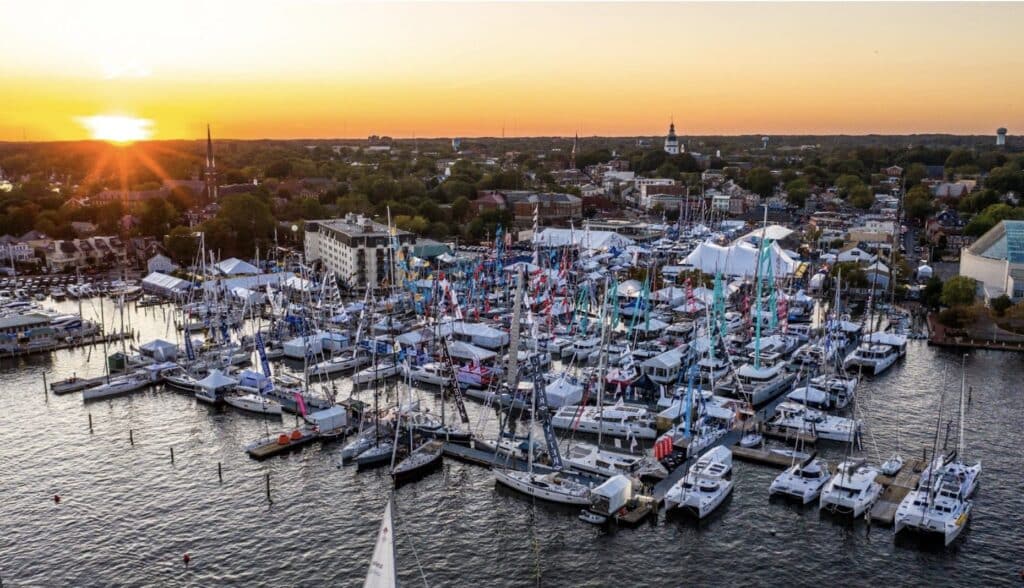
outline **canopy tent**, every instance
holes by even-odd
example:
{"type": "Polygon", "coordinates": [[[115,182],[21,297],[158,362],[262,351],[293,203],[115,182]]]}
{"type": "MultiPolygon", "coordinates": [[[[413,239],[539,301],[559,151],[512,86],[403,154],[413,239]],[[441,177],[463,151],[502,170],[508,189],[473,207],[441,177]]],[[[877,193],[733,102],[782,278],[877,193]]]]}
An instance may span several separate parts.
{"type": "Polygon", "coordinates": [[[574,246],[594,250],[606,250],[615,248],[620,249],[635,242],[631,239],[610,231],[600,231],[584,229],[544,228],[534,236],[534,243],[543,247],[559,247],[574,246]]]}
{"type": "Polygon", "coordinates": [[[160,339],[159,338],[139,346],[140,352],[159,361],[165,361],[174,360],[177,356],[179,350],[176,344],[160,339]]]}
{"type": "Polygon", "coordinates": [[[257,274],[261,273],[258,267],[237,258],[229,258],[218,263],[213,266],[214,270],[225,276],[236,276],[257,274]]]}
{"type": "Polygon", "coordinates": [[[143,291],[168,297],[172,297],[186,293],[191,286],[190,282],[171,276],[157,272],[152,272],[143,279],[141,284],[143,291]]]}
{"type": "MultiPolygon", "coordinates": [[[[713,275],[719,272],[727,276],[754,277],[757,273],[759,249],[754,246],[743,242],[727,246],[721,246],[708,242],[703,242],[685,258],[685,263],[709,275],[713,275]]],[[[769,249],[770,261],[775,278],[789,276],[795,272],[799,264],[785,253],[776,243],[772,243],[769,249]]]]}
{"type": "Polygon", "coordinates": [[[214,369],[210,371],[208,376],[197,382],[197,385],[208,390],[215,390],[232,387],[238,384],[236,380],[225,375],[220,370],[214,369]]]}

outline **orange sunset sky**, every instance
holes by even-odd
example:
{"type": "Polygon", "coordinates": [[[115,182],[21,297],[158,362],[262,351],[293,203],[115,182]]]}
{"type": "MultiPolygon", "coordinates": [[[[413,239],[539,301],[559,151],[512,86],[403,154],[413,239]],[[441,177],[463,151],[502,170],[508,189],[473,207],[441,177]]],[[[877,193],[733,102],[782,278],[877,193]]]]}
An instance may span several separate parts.
{"type": "Polygon", "coordinates": [[[88,139],[87,117],[107,115],[145,118],[145,131],[157,139],[196,138],[210,121],[218,138],[362,137],[379,133],[401,137],[529,135],[662,135],[673,116],[682,134],[914,133],[931,132],[991,134],[1002,125],[1015,134],[1024,127],[1024,58],[1019,34],[1024,27],[1024,4],[600,3],[364,3],[323,0],[28,1],[0,0],[5,26],[0,39],[0,140],[88,139]]]}

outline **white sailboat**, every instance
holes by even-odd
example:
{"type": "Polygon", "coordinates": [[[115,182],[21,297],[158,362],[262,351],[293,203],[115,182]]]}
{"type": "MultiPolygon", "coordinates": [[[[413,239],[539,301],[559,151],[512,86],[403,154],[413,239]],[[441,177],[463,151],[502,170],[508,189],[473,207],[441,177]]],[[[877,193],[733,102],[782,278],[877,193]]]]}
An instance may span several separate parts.
{"type": "Polygon", "coordinates": [[[732,466],[732,452],[726,447],[719,445],[702,455],[685,476],[670,488],[665,496],[666,510],[681,508],[691,512],[701,519],[706,517],[723,503],[733,489],[733,483],[730,477],[732,466]]]}
{"type": "Polygon", "coordinates": [[[396,571],[394,530],[392,514],[392,500],[389,499],[385,509],[374,550],[364,584],[364,588],[392,588],[398,586],[396,571]]]}

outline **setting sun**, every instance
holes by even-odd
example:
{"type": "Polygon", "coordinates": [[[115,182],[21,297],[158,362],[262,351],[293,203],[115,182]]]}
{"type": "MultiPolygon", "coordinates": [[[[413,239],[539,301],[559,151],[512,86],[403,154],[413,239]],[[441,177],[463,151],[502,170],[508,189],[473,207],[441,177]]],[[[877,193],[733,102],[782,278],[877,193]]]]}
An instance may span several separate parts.
{"type": "Polygon", "coordinates": [[[82,125],[87,128],[93,139],[106,141],[117,144],[126,144],[151,138],[153,123],[148,119],[117,115],[96,115],[88,117],[83,117],[79,119],[82,125]]]}

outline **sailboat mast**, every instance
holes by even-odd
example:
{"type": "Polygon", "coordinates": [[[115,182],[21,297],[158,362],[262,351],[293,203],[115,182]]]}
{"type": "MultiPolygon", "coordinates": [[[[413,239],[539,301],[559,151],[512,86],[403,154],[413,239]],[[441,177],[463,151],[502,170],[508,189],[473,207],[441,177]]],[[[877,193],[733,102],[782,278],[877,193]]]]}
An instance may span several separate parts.
{"type": "Polygon", "coordinates": [[[508,374],[508,386],[511,392],[517,387],[518,367],[518,356],[520,329],[522,298],[523,276],[523,271],[520,267],[516,273],[516,280],[515,297],[513,305],[513,312],[512,321],[510,327],[510,339],[507,370],[508,374]]]}
{"type": "Polygon", "coordinates": [[[959,431],[959,437],[957,451],[962,461],[965,448],[964,434],[965,422],[965,400],[966,378],[966,359],[968,355],[965,352],[962,359],[962,378],[960,395],[959,418],[960,422],[959,431]]]}
{"type": "Polygon", "coordinates": [[[762,286],[761,273],[762,257],[766,235],[767,218],[768,210],[767,203],[764,206],[764,217],[761,236],[758,247],[757,262],[755,271],[756,287],[755,291],[756,293],[755,308],[757,316],[755,318],[755,337],[754,360],[754,369],[760,369],[761,343],[761,320],[762,286]]]}
{"type": "MultiPolygon", "coordinates": [[[[601,322],[600,349],[598,372],[598,390],[597,399],[599,428],[598,429],[598,446],[600,449],[603,433],[603,397],[606,379],[607,345],[606,339],[607,329],[606,304],[602,302],[599,314],[601,322]]],[[[604,284],[605,298],[607,297],[608,287],[608,278],[606,275],[604,284]]]]}

